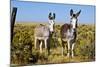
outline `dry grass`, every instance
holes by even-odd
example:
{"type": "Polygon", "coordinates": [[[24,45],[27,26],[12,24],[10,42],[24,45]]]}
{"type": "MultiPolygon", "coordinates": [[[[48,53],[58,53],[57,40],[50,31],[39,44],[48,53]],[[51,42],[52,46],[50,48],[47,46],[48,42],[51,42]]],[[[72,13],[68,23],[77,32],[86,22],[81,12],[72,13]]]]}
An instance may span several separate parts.
{"type": "MultiPolygon", "coordinates": [[[[73,58],[69,58],[66,56],[67,52],[67,50],[64,51],[64,54],[66,55],[62,56],[61,53],[61,46],[60,33],[60,29],[61,25],[56,25],[56,29],[57,35],[56,37],[53,36],[53,37],[51,45],[51,51],[50,49],[51,54],[49,56],[46,54],[44,49],[43,48],[43,53],[40,54],[39,51],[39,49],[35,50],[34,47],[34,28],[38,25],[40,24],[37,23],[19,23],[15,24],[14,32],[15,32],[13,43],[13,46],[16,46],[14,47],[19,48],[18,44],[19,44],[20,42],[23,47],[26,43],[31,43],[32,47],[32,53],[34,56],[36,60],[35,62],[31,62],[31,63],[23,61],[24,62],[20,64],[23,65],[21,64],[25,63],[25,65],[30,64],[53,64],[64,63],[68,63],[81,62],[94,61],[95,59],[95,25],[79,25],[78,28],[78,32],[77,32],[78,34],[76,43],[77,45],[75,47],[75,57],[73,58]],[[21,41],[18,40],[18,37],[20,37],[21,41]],[[56,38],[56,42],[54,41],[53,41],[54,39],[55,38],[56,38]],[[55,42],[55,44],[53,43],[55,42]],[[56,46],[54,45],[56,44],[56,46]]],[[[18,63],[13,63],[12,61],[14,61],[15,61],[13,58],[12,60],[11,62],[12,64],[16,64],[18,63]]],[[[22,58],[27,58],[25,57],[29,54],[22,54],[26,56],[22,58]]],[[[12,51],[16,51],[14,48],[12,51]]],[[[29,45],[31,44],[27,44],[29,45]]],[[[17,59],[16,62],[17,61],[18,61],[17,59]]]]}

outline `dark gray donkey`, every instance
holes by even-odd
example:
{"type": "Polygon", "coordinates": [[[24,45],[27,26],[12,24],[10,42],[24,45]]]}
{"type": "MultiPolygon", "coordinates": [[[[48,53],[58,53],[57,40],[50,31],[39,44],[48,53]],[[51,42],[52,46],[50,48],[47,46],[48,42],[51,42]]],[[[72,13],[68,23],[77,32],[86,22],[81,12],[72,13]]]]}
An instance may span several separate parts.
{"type": "Polygon", "coordinates": [[[40,54],[42,51],[42,45],[44,40],[45,48],[46,50],[47,48],[49,52],[50,43],[47,42],[50,41],[50,38],[54,31],[55,18],[55,14],[54,12],[52,17],[52,13],[49,13],[49,17],[48,15],[49,20],[49,24],[47,26],[45,25],[40,24],[40,25],[35,28],[35,34],[34,32],[35,38],[35,49],[37,46],[37,40],[41,41],[40,42],[39,46],[40,48],[40,54]]]}
{"type": "Polygon", "coordinates": [[[66,24],[62,25],[61,29],[60,33],[61,31],[61,35],[62,47],[62,55],[63,57],[64,48],[67,47],[68,47],[67,51],[68,50],[67,56],[69,57],[71,54],[71,57],[74,57],[74,52],[73,52],[76,38],[77,34],[76,35],[77,31],[77,26],[78,18],[77,18],[81,12],[81,10],[75,14],[75,12],[74,14],[72,8],[70,11],[70,16],[71,16],[70,20],[70,24],[64,23],[66,24]],[[67,41],[67,45],[63,43],[66,43],[67,41]]]}

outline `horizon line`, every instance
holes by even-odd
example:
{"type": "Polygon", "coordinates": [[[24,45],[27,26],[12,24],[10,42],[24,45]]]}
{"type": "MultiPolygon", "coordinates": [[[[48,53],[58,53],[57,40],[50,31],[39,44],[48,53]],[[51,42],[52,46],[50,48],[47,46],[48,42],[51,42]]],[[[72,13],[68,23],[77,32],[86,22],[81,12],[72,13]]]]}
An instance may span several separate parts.
{"type": "MultiPolygon", "coordinates": [[[[16,21],[16,23],[47,23],[49,21],[16,21]]],[[[80,23],[79,21],[79,24],[96,24],[96,22],[82,22],[80,23]]],[[[64,22],[62,21],[58,22],[59,21],[55,22],[56,24],[63,23],[71,23],[69,22],[64,22]]]]}

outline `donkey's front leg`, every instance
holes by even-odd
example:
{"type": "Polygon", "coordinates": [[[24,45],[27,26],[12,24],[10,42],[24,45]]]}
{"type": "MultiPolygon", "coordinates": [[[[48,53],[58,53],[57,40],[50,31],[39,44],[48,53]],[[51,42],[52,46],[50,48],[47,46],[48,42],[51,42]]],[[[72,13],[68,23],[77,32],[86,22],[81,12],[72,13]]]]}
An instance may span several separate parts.
{"type": "Polygon", "coordinates": [[[68,50],[67,57],[71,56],[70,55],[70,40],[67,41],[68,45],[68,50]]]}
{"type": "Polygon", "coordinates": [[[45,44],[45,49],[47,49],[47,39],[44,40],[45,44]]]}
{"type": "Polygon", "coordinates": [[[74,47],[75,43],[72,44],[71,53],[73,55],[71,55],[73,59],[74,55],[74,47]]]}
{"type": "Polygon", "coordinates": [[[64,54],[64,43],[62,39],[62,57],[64,54]]]}
{"type": "Polygon", "coordinates": [[[47,39],[44,40],[45,48],[45,52],[46,54],[47,46],[47,39]]]}
{"type": "Polygon", "coordinates": [[[42,53],[42,40],[40,43],[40,53],[42,53]]]}

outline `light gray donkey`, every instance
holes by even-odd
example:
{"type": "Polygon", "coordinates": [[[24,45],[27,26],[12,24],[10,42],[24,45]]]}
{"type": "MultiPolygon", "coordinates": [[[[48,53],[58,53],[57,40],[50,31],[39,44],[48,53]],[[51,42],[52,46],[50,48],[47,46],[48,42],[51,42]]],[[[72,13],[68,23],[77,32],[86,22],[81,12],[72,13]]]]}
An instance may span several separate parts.
{"type": "Polygon", "coordinates": [[[53,13],[49,13],[49,17],[48,15],[49,20],[49,24],[47,26],[45,25],[40,24],[40,25],[36,27],[34,31],[35,33],[34,32],[35,42],[35,49],[37,46],[37,42],[39,39],[40,43],[39,45],[40,49],[40,53],[42,53],[42,50],[43,40],[45,45],[45,51],[47,48],[49,53],[50,47],[50,41],[49,43],[50,39],[50,38],[54,31],[55,17],[55,13],[51,14],[53,13]],[[53,15],[53,16],[52,17],[52,15],[53,15]]]}

